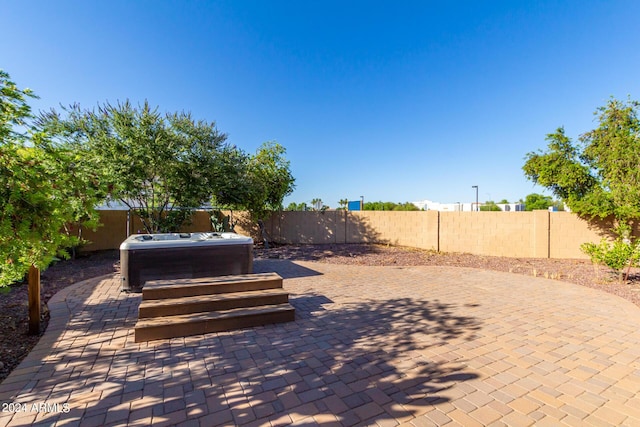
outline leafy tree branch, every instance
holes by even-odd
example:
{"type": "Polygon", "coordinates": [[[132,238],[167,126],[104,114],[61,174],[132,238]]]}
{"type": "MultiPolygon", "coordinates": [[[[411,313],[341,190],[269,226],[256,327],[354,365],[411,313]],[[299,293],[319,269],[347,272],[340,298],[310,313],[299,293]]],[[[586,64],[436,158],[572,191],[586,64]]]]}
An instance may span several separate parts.
{"type": "Polygon", "coordinates": [[[56,143],[47,130],[34,124],[28,99],[35,97],[31,91],[19,89],[6,72],[0,70],[0,259],[0,286],[4,286],[23,278],[32,265],[43,269],[57,256],[68,257],[66,249],[82,243],[81,236],[73,232],[72,223],[95,228],[98,223],[98,215],[93,207],[105,197],[105,188],[98,175],[89,167],[82,162],[81,156],[68,146],[56,143]]]}

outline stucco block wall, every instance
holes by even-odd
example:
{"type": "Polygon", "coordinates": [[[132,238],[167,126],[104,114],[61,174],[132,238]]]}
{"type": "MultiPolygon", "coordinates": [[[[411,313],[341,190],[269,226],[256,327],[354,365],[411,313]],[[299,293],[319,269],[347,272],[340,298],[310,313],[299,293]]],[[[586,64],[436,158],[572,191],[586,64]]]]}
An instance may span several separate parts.
{"type": "MultiPolygon", "coordinates": [[[[579,249],[583,242],[599,242],[608,226],[605,222],[599,224],[582,220],[572,213],[540,211],[528,212],[448,212],[426,211],[403,212],[375,211],[356,211],[296,212],[286,211],[272,216],[264,225],[269,239],[278,243],[303,244],[379,243],[449,252],[460,252],[480,255],[541,258],[589,258],[579,249]]],[[[126,211],[100,211],[101,220],[104,225],[95,231],[83,230],[83,237],[91,241],[83,250],[88,251],[107,249],[117,249],[127,234],[126,224],[127,220],[126,211]]],[[[233,212],[233,219],[236,223],[236,232],[250,236],[257,241],[262,240],[257,226],[246,212],[233,212]]],[[[195,211],[191,224],[179,231],[187,232],[208,231],[212,230],[208,211],[195,211]]],[[[132,214],[130,221],[130,234],[143,229],[140,219],[132,214]]]]}
{"type": "Polygon", "coordinates": [[[606,236],[606,230],[608,226],[605,222],[590,222],[581,219],[569,212],[555,212],[550,215],[550,258],[588,258],[580,249],[580,245],[585,242],[599,242],[602,238],[606,236]]]}
{"type": "Polygon", "coordinates": [[[530,257],[534,246],[532,227],[533,223],[533,215],[522,215],[518,212],[511,213],[499,212],[441,212],[440,217],[440,250],[444,252],[462,252],[487,255],[523,257],[530,257]]]}
{"type": "Polygon", "coordinates": [[[101,225],[95,231],[87,228],[82,228],[82,238],[90,241],[80,249],[83,251],[94,251],[118,248],[122,241],[126,239],[127,233],[127,211],[117,210],[112,211],[99,211],[101,225]]]}
{"type": "Polygon", "coordinates": [[[413,211],[406,212],[400,211],[356,211],[348,213],[347,233],[348,237],[347,243],[375,242],[395,245],[437,250],[438,244],[437,232],[438,222],[438,212],[432,211],[427,212],[413,211]]]}
{"type": "Polygon", "coordinates": [[[273,228],[273,240],[284,243],[379,243],[436,250],[444,252],[460,252],[491,256],[547,258],[588,258],[580,249],[580,245],[586,241],[598,242],[601,237],[598,228],[568,212],[551,212],[543,210],[530,212],[448,212],[426,211],[403,212],[375,211],[331,211],[323,213],[313,212],[284,212],[278,216],[279,226],[273,228]]]}
{"type": "Polygon", "coordinates": [[[319,244],[324,243],[380,243],[429,249],[437,249],[438,212],[421,212],[343,211],[307,212],[286,211],[273,216],[269,225],[271,237],[279,243],[319,244]]]}
{"type": "Polygon", "coordinates": [[[292,211],[272,216],[269,226],[271,237],[276,241],[282,243],[317,244],[336,243],[344,243],[345,239],[344,222],[344,217],[345,213],[340,211],[314,212],[302,212],[292,211]]]}

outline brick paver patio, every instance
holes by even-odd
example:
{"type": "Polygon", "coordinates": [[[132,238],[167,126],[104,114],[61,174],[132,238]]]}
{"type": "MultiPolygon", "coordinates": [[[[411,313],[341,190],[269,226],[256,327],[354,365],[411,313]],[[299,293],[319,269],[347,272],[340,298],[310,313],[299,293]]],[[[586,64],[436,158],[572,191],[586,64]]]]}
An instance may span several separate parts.
{"type": "Polygon", "coordinates": [[[615,425],[640,426],[640,308],[625,300],[593,289],[556,281],[481,270],[438,267],[369,267],[274,260],[254,262],[256,272],[276,271],[282,275],[297,312],[295,322],[243,330],[137,344],[132,341],[140,295],[119,293],[119,280],[111,276],[85,281],[63,290],[50,301],[51,321],[45,336],[24,362],[0,386],[0,426],[55,425],[59,426],[146,425],[212,426],[217,425],[408,425],[517,426],[540,425],[615,425]]]}

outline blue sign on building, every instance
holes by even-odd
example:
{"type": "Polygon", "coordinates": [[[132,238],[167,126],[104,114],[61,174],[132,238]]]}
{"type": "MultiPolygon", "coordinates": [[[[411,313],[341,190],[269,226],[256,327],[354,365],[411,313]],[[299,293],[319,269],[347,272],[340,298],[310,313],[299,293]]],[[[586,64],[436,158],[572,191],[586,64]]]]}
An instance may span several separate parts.
{"type": "Polygon", "coordinates": [[[351,211],[357,211],[361,210],[361,201],[359,200],[357,201],[349,201],[348,204],[348,210],[351,211]]]}

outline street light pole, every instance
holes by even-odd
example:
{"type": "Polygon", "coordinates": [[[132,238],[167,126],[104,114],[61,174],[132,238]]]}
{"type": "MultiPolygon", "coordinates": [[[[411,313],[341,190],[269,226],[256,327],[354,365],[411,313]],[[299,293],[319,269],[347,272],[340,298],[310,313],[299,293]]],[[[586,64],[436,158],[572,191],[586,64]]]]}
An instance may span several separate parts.
{"type": "Polygon", "coordinates": [[[479,211],[479,207],[478,194],[478,185],[471,186],[476,190],[476,211],[479,211]]]}

